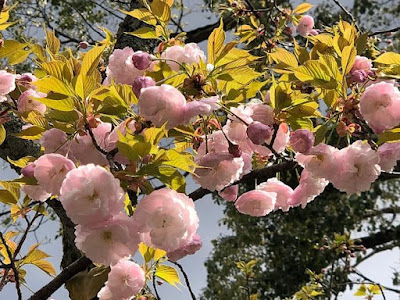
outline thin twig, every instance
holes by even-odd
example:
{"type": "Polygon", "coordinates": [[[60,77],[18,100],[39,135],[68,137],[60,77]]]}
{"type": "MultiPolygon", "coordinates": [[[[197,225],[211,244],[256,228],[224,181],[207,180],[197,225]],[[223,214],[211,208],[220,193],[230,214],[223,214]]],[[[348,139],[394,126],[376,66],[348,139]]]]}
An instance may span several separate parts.
{"type": "Polygon", "coordinates": [[[15,265],[15,263],[14,258],[6,241],[1,231],[0,233],[0,238],[2,242],[6,249],[8,257],[9,257],[10,261],[11,269],[12,269],[14,274],[15,282],[18,298],[18,300],[22,300],[22,294],[20,286],[20,282],[19,273],[15,265]]]}
{"type": "Polygon", "coordinates": [[[155,295],[157,300],[161,300],[160,296],[159,296],[156,284],[155,276],[156,277],[154,273],[153,275],[153,280],[152,278],[154,290],[155,291],[155,295]]]}
{"type": "Polygon", "coordinates": [[[192,290],[189,279],[181,264],[178,263],[174,261],[169,260],[169,262],[177,266],[180,270],[184,277],[185,281],[186,284],[189,290],[192,300],[196,300],[196,298],[192,290]]]}
{"type": "Polygon", "coordinates": [[[337,0],[333,0],[333,2],[339,6],[342,10],[351,20],[354,24],[357,30],[360,31],[360,30],[353,15],[337,0]]]}
{"type": "Polygon", "coordinates": [[[376,31],[374,32],[369,34],[368,36],[371,37],[376,35],[388,33],[392,33],[395,32],[400,31],[400,26],[396,27],[391,29],[378,31],[376,31]]]}

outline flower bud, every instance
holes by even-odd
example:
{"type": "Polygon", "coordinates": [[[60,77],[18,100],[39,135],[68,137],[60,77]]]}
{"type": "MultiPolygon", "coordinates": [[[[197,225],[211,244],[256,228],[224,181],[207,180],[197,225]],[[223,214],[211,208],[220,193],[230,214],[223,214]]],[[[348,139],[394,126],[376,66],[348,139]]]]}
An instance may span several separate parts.
{"type": "Polygon", "coordinates": [[[79,48],[83,49],[87,49],[89,47],[89,43],[85,41],[83,41],[79,43],[79,48]]]}
{"type": "Polygon", "coordinates": [[[250,124],[247,128],[247,135],[252,142],[257,145],[261,145],[267,141],[272,135],[272,131],[270,127],[260,122],[255,121],[250,124]]]}
{"type": "Polygon", "coordinates": [[[294,151],[302,153],[305,153],[309,151],[314,144],[315,138],[314,140],[314,135],[309,130],[305,129],[299,129],[292,133],[292,134],[290,138],[290,143],[294,151]]]}
{"type": "Polygon", "coordinates": [[[25,177],[31,178],[34,177],[34,173],[35,167],[36,167],[34,163],[29,163],[28,165],[23,168],[22,167],[21,174],[25,177]]]}
{"type": "Polygon", "coordinates": [[[146,76],[142,77],[138,77],[135,79],[134,80],[132,84],[132,88],[135,95],[138,97],[140,96],[140,92],[142,88],[146,88],[151,86],[155,86],[156,84],[153,78],[146,76]]]}
{"type": "Polygon", "coordinates": [[[147,69],[150,65],[151,61],[150,56],[148,53],[140,51],[136,52],[132,55],[132,61],[135,68],[139,70],[143,70],[147,69]]]}
{"type": "Polygon", "coordinates": [[[357,70],[353,72],[352,71],[351,78],[352,80],[357,83],[361,83],[365,82],[365,81],[368,77],[368,72],[364,70],[357,70]]]}
{"type": "Polygon", "coordinates": [[[228,148],[228,152],[236,158],[241,157],[242,153],[242,151],[239,146],[239,145],[230,144],[228,148]]]}

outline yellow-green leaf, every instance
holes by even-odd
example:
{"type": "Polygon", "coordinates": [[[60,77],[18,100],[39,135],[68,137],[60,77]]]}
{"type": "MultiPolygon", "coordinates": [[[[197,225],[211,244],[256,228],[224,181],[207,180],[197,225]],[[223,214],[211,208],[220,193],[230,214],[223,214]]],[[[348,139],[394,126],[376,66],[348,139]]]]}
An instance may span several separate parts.
{"type": "Polygon", "coordinates": [[[306,12],[312,8],[313,6],[312,4],[308,3],[302,3],[298,5],[293,12],[298,14],[302,14],[306,12]]]}
{"type": "Polygon", "coordinates": [[[209,37],[208,41],[208,45],[207,49],[208,53],[208,57],[209,63],[214,64],[216,59],[221,51],[222,50],[225,39],[225,33],[223,29],[223,22],[222,17],[218,28],[215,28],[209,37]]]}
{"type": "Polygon", "coordinates": [[[381,55],[376,59],[375,60],[376,63],[387,64],[393,64],[400,65],[400,54],[392,52],[387,52],[381,55]]]}
{"type": "Polygon", "coordinates": [[[95,71],[97,67],[101,58],[103,52],[106,47],[106,45],[101,45],[103,46],[97,46],[95,47],[85,54],[81,67],[80,74],[84,75],[84,76],[93,74],[94,69],[95,71]]]}
{"type": "Polygon", "coordinates": [[[43,260],[37,260],[30,263],[36,266],[46,273],[50,275],[56,275],[56,272],[53,266],[50,262],[43,260]]]}
{"type": "Polygon", "coordinates": [[[139,8],[141,9],[136,9],[132,11],[125,11],[121,10],[121,12],[139,20],[145,23],[153,26],[157,24],[157,20],[151,12],[145,8],[139,8]]]}
{"type": "Polygon", "coordinates": [[[62,111],[72,111],[75,109],[74,100],[71,98],[67,96],[58,94],[51,94],[50,96],[43,98],[33,98],[33,99],[42,103],[46,105],[47,107],[62,111]]]}
{"type": "Polygon", "coordinates": [[[43,128],[36,126],[31,126],[27,128],[18,133],[17,133],[14,135],[23,139],[34,140],[40,139],[42,135],[43,132],[47,130],[43,128]]]}
{"type": "Polygon", "coordinates": [[[46,30],[46,48],[48,52],[54,55],[59,53],[60,48],[61,44],[59,40],[54,34],[51,30],[46,30]]]}
{"type": "Polygon", "coordinates": [[[151,11],[152,11],[154,15],[158,17],[160,21],[166,24],[169,22],[171,15],[171,9],[169,5],[163,1],[161,0],[153,0],[150,5],[151,11]]]}
{"type": "Polygon", "coordinates": [[[40,79],[34,83],[38,88],[41,91],[45,93],[53,92],[56,93],[72,97],[76,96],[75,95],[72,89],[66,84],[60,80],[55,77],[51,76],[49,76],[40,79]]]}
{"type": "Polygon", "coordinates": [[[136,36],[143,39],[157,39],[159,35],[157,34],[156,30],[150,27],[142,27],[137,30],[133,32],[128,32],[125,34],[129,34],[135,36],[136,36]]]}
{"type": "Polygon", "coordinates": [[[342,53],[341,59],[342,67],[342,71],[343,75],[345,75],[349,73],[354,64],[357,53],[357,52],[354,46],[350,45],[343,48],[342,53]]]}
{"type": "Polygon", "coordinates": [[[165,265],[159,265],[156,270],[155,275],[156,276],[171,285],[175,287],[177,287],[176,284],[181,284],[178,272],[177,271],[174,267],[169,266],[165,265]]]}
{"type": "Polygon", "coordinates": [[[26,156],[17,160],[13,160],[8,157],[7,158],[8,161],[15,166],[22,168],[26,166],[29,162],[32,162],[36,160],[36,158],[32,156],[26,156]]]}
{"type": "Polygon", "coordinates": [[[1,123],[0,125],[0,145],[2,145],[5,140],[6,136],[6,131],[3,125],[1,123]]]}

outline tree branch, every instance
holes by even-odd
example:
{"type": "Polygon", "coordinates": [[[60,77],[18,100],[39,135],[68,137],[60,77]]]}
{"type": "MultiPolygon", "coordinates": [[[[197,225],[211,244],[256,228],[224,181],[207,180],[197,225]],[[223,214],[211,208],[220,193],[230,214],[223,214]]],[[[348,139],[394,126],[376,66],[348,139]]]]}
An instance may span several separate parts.
{"type": "Polygon", "coordinates": [[[338,5],[341,9],[351,20],[354,24],[357,30],[360,31],[360,30],[353,15],[337,0],[333,0],[334,3],[338,5]]]}
{"type": "Polygon", "coordinates": [[[355,240],[356,245],[362,245],[367,248],[372,248],[385,244],[394,240],[400,240],[400,225],[397,226],[393,228],[387,229],[377,232],[365,237],[360,238],[355,240]]]}
{"type": "Polygon", "coordinates": [[[74,276],[80,272],[83,271],[91,265],[92,261],[87,257],[83,256],[65,268],[63,270],[60,274],[30,297],[29,300],[41,300],[48,299],[53,293],[74,276]]]}
{"type": "MultiPolygon", "coordinates": [[[[239,180],[233,183],[232,185],[236,185],[242,183],[252,183],[256,178],[258,182],[263,182],[268,180],[270,178],[275,177],[276,173],[288,170],[295,167],[298,164],[294,161],[286,161],[281,163],[272,165],[261,169],[257,169],[245,175],[239,180]]],[[[194,201],[200,199],[206,195],[212,193],[210,190],[199,188],[188,195],[194,201]]]]}
{"type": "MultiPolygon", "coordinates": [[[[220,21],[216,21],[218,22],[201,27],[191,31],[186,32],[186,42],[191,43],[189,42],[198,43],[207,40],[212,31],[220,25],[220,21]]],[[[236,24],[236,21],[230,16],[225,16],[227,17],[223,17],[224,29],[226,31],[228,31],[234,28],[236,24]]]]}
{"type": "Polygon", "coordinates": [[[186,284],[189,290],[192,300],[196,300],[196,298],[193,292],[191,287],[190,282],[187,275],[182,266],[182,265],[174,261],[169,260],[169,262],[177,266],[180,270],[184,277],[185,281],[186,284]]]}
{"type": "Polygon", "coordinates": [[[396,27],[391,29],[378,31],[376,31],[374,32],[369,34],[368,36],[371,37],[376,35],[388,33],[392,33],[395,32],[400,31],[400,26],[396,27]]]}

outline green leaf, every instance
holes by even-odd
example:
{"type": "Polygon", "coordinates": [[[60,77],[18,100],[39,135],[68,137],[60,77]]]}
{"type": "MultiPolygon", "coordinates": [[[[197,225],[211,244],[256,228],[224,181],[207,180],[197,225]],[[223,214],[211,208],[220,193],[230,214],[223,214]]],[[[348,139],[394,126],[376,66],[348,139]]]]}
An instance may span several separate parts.
{"type": "Polygon", "coordinates": [[[127,32],[126,34],[132,35],[144,39],[157,39],[159,36],[157,32],[154,28],[148,27],[142,27],[133,32],[127,32]]]}
{"type": "Polygon", "coordinates": [[[395,142],[400,140],[400,128],[393,128],[395,129],[388,130],[383,133],[378,135],[378,145],[380,145],[386,142],[395,142]]]}
{"type": "Polygon", "coordinates": [[[18,133],[14,134],[16,136],[23,139],[32,140],[36,140],[41,138],[42,137],[42,133],[46,131],[44,128],[36,126],[32,126],[25,129],[18,133]]]}
{"type": "Polygon", "coordinates": [[[54,55],[59,53],[60,48],[61,44],[59,40],[54,34],[51,30],[46,30],[46,48],[48,52],[54,55]]]}
{"type": "Polygon", "coordinates": [[[392,52],[386,52],[379,56],[374,62],[384,64],[393,64],[400,65],[400,54],[392,52]]]}
{"type": "Polygon", "coordinates": [[[171,285],[177,288],[176,283],[181,284],[178,272],[177,271],[174,267],[169,266],[165,265],[159,265],[156,270],[155,275],[156,276],[171,285]]]}
{"type": "Polygon", "coordinates": [[[313,6],[312,4],[308,3],[302,3],[300,4],[295,8],[293,12],[298,14],[302,14],[306,12],[312,8],[313,6]]]}
{"type": "Polygon", "coordinates": [[[27,157],[23,157],[17,160],[13,160],[8,157],[7,158],[8,161],[15,166],[22,168],[26,166],[29,162],[32,162],[36,160],[36,158],[32,156],[25,156],[27,157]]]}
{"type": "Polygon", "coordinates": [[[70,112],[68,111],[73,111],[75,108],[74,100],[71,98],[67,96],[61,94],[53,93],[54,94],[50,94],[48,97],[42,98],[31,98],[42,103],[46,105],[47,107],[55,109],[61,111],[70,112]]]}
{"type": "Polygon", "coordinates": [[[160,0],[153,0],[150,5],[151,10],[154,14],[154,15],[158,17],[160,21],[166,24],[168,23],[171,17],[171,10],[170,6],[166,3],[160,0]]]}
{"type": "Polygon", "coordinates": [[[55,77],[51,76],[49,76],[40,79],[34,83],[38,88],[41,91],[45,93],[53,92],[56,93],[72,97],[76,96],[71,88],[71,87],[55,77]]]}
{"type": "Polygon", "coordinates": [[[345,75],[349,73],[354,64],[357,53],[357,52],[353,45],[352,47],[351,45],[343,48],[342,53],[341,59],[342,67],[342,74],[345,75]]]}
{"type": "Polygon", "coordinates": [[[2,145],[5,140],[6,136],[6,131],[3,125],[1,123],[0,125],[0,146],[2,145]]]}
{"type": "Polygon", "coordinates": [[[223,29],[223,22],[222,18],[221,18],[219,27],[213,30],[210,36],[209,36],[207,49],[208,53],[208,59],[209,63],[214,64],[216,59],[220,53],[224,44],[225,38],[225,33],[223,29]]]}
{"type": "Polygon", "coordinates": [[[9,191],[5,190],[0,190],[0,202],[4,203],[5,204],[16,204],[17,202],[17,200],[15,198],[9,191]]]}
{"type": "Polygon", "coordinates": [[[329,70],[324,64],[319,61],[313,60],[309,60],[303,65],[295,69],[294,72],[295,76],[301,81],[306,82],[310,82],[316,86],[325,88],[330,89],[335,89],[337,86],[337,81],[329,76],[329,70]]]}
{"type": "Polygon", "coordinates": [[[56,275],[56,272],[53,266],[50,262],[43,260],[38,260],[33,262],[30,264],[34,265],[49,275],[56,275]]]}
{"type": "Polygon", "coordinates": [[[355,296],[365,296],[366,294],[366,288],[365,284],[361,284],[357,291],[354,295],[355,296]]]}
{"type": "Polygon", "coordinates": [[[121,10],[121,12],[139,20],[147,24],[155,26],[157,24],[157,20],[152,13],[145,8],[139,8],[141,9],[136,9],[132,11],[128,12],[128,11],[121,10]]]}
{"type": "Polygon", "coordinates": [[[83,59],[80,71],[80,74],[85,75],[83,76],[91,75],[97,68],[101,58],[102,54],[105,49],[107,45],[103,45],[101,46],[97,46],[93,48],[88,52],[85,55],[83,59]]]}

